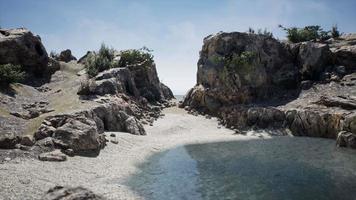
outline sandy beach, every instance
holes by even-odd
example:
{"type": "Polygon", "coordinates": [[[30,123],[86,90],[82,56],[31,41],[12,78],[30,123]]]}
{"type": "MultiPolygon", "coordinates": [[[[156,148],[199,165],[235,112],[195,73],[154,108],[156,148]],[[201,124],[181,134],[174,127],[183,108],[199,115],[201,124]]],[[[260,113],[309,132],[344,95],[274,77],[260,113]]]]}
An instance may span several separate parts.
{"type": "MultiPolygon", "coordinates": [[[[124,133],[115,133],[118,144],[109,143],[101,152],[99,156],[91,158],[78,156],[70,158],[65,162],[44,162],[37,160],[22,159],[18,158],[14,160],[0,164],[0,175],[1,179],[0,190],[0,199],[6,200],[13,199],[38,199],[50,188],[57,185],[72,186],[83,186],[109,199],[144,199],[139,194],[123,183],[133,175],[141,172],[139,167],[142,163],[146,162],[149,157],[158,153],[184,145],[195,144],[199,144],[234,141],[241,141],[254,139],[263,140],[272,138],[266,134],[256,134],[250,133],[246,135],[237,135],[231,130],[218,126],[217,118],[207,119],[203,116],[195,116],[188,114],[182,109],[175,107],[163,110],[165,116],[157,120],[153,126],[145,126],[148,136],[137,136],[124,133]]],[[[326,139],[315,139],[318,144],[324,148],[331,151],[334,149],[334,141],[326,139]]],[[[307,148],[318,148],[307,141],[314,139],[309,139],[302,144],[307,148]]],[[[293,142],[293,137],[288,140],[284,140],[284,145],[287,146],[293,142]]],[[[112,133],[106,133],[109,140],[114,138],[109,136],[112,133]]],[[[339,161],[344,162],[342,156],[339,161]]],[[[286,138],[290,136],[280,136],[286,138]]],[[[352,166],[344,166],[347,168],[352,166]]]]}

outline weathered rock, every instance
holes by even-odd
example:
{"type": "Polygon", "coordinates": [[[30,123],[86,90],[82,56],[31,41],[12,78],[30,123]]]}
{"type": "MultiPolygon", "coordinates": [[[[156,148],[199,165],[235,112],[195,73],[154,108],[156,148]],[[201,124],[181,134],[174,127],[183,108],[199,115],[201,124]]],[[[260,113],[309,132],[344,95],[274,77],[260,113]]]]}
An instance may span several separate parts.
{"type": "Polygon", "coordinates": [[[356,134],[349,132],[345,131],[341,131],[338,135],[336,145],[339,147],[346,147],[356,149],[356,134]]]}
{"type": "Polygon", "coordinates": [[[94,78],[85,83],[82,84],[78,91],[78,94],[83,95],[101,95],[110,94],[125,93],[136,97],[140,95],[137,89],[131,73],[127,68],[114,68],[100,73],[94,78]]]}
{"type": "Polygon", "coordinates": [[[29,72],[32,72],[36,74],[43,74],[43,71],[47,71],[48,57],[46,50],[42,44],[41,40],[39,36],[34,36],[29,30],[22,28],[16,29],[0,29],[0,64],[10,63],[23,66],[23,69],[29,72]]]}
{"type": "Polygon", "coordinates": [[[355,110],[356,108],[356,99],[352,99],[345,97],[333,97],[321,96],[320,100],[317,102],[315,103],[320,104],[330,107],[340,107],[347,110],[355,110]]]}
{"type": "Polygon", "coordinates": [[[34,141],[32,136],[28,135],[23,135],[25,136],[21,136],[21,139],[20,144],[23,145],[28,146],[32,146],[34,145],[34,141]]]}
{"type": "Polygon", "coordinates": [[[298,61],[301,67],[301,72],[303,79],[312,80],[319,80],[320,78],[320,74],[325,70],[328,65],[330,65],[332,60],[331,55],[331,51],[329,50],[329,46],[326,44],[317,43],[309,41],[310,42],[305,42],[300,44],[298,57],[298,61]]]}
{"type": "Polygon", "coordinates": [[[198,65],[197,80],[196,86],[188,92],[184,100],[179,106],[194,115],[203,112],[219,118],[222,125],[239,129],[257,128],[270,129],[298,136],[306,136],[330,138],[337,138],[338,133],[342,130],[356,134],[356,119],[355,114],[356,106],[356,74],[352,74],[356,61],[353,57],[352,49],[356,39],[340,39],[324,44],[310,41],[296,44],[285,44],[265,36],[243,33],[219,33],[205,38],[198,65]],[[347,48],[348,53],[343,58],[337,51],[347,48]]]}
{"type": "Polygon", "coordinates": [[[105,143],[105,138],[104,140],[103,135],[99,135],[95,121],[85,118],[72,118],[67,119],[65,124],[57,128],[54,133],[53,136],[56,142],[55,143],[60,146],[64,149],[68,149],[69,148],[74,150],[74,152],[78,153],[90,151],[97,151],[104,147],[105,143]]]}
{"type": "Polygon", "coordinates": [[[4,134],[0,134],[0,149],[14,149],[19,142],[20,142],[20,138],[14,134],[12,133],[6,133],[4,134]]]}
{"type": "MultiPolygon", "coordinates": [[[[272,38],[260,35],[234,32],[235,33],[221,33],[205,38],[204,42],[198,63],[197,84],[196,88],[188,94],[185,101],[189,101],[202,107],[206,107],[206,104],[210,104],[210,107],[214,110],[223,104],[226,105],[232,104],[249,103],[268,99],[272,96],[276,97],[284,95],[284,90],[291,88],[297,88],[298,85],[299,73],[297,65],[293,63],[293,56],[282,43],[272,38]]],[[[188,102],[183,103],[188,106],[188,102]]]]}
{"type": "Polygon", "coordinates": [[[163,95],[166,100],[169,100],[174,98],[174,94],[173,93],[169,87],[162,83],[160,83],[160,87],[163,95]]]}
{"type": "Polygon", "coordinates": [[[345,34],[347,35],[342,35],[339,39],[334,41],[330,44],[331,50],[335,56],[336,62],[339,65],[345,66],[345,68],[348,73],[352,72],[356,70],[356,34],[345,34]]]}
{"type": "MultiPolygon", "coordinates": [[[[144,62],[135,64],[126,67],[109,69],[100,73],[95,77],[86,83],[82,85],[77,94],[84,95],[101,95],[112,94],[124,93],[131,96],[138,97],[142,97],[151,102],[156,102],[160,101],[167,100],[174,98],[173,94],[169,88],[159,81],[157,73],[155,64],[150,62],[144,62]]],[[[114,59],[120,59],[120,55],[118,57],[114,59]]]]}
{"type": "Polygon", "coordinates": [[[59,150],[55,150],[55,151],[43,153],[38,156],[38,159],[42,161],[51,161],[58,162],[65,161],[67,160],[67,156],[64,154],[59,150]]]}
{"type": "Polygon", "coordinates": [[[316,137],[331,138],[335,139],[339,131],[342,130],[342,125],[341,121],[343,118],[343,116],[339,114],[333,114],[315,111],[305,110],[290,110],[286,112],[287,125],[290,129],[293,135],[300,136],[307,136],[316,137]]]}
{"type": "Polygon", "coordinates": [[[104,200],[104,198],[100,196],[93,193],[93,192],[81,187],[70,188],[68,187],[57,186],[53,188],[47,191],[47,192],[42,198],[42,200],[104,200]]]}
{"type": "Polygon", "coordinates": [[[82,64],[86,64],[88,58],[91,56],[95,55],[95,52],[91,51],[87,51],[87,53],[82,57],[78,60],[78,63],[82,64]]]}
{"type": "Polygon", "coordinates": [[[73,60],[77,60],[72,54],[72,53],[70,49],[65,49],[67,50],[62,51],[58,57],[57,59],[56,57],[57,60],[65,62],[69,62],[73,60]]]}
{"type": "Polygon", "coordinates": [[[105,145],[106,141],[103,132],[105,131],[122,131],[137,135],[144,135],[146,134],[141,123],[136,118],[132,116],[133,111],[130,111],[129,107],[125,107],[125,104],[118,103],[110,103],[96,106],[92,108],[71,114],[64,114],[47,117],[46,119],[35,134],[35,138],[40,141],[44,138],[48,137],[53,138],[54,145],[58,148],[64,149],[72,149],[77,154],[94,152],[98,153],[105,145]]]}
{"type": "Polygon", "coordinates": [[[146,135],[146,133],[141,123],[135,118],[131,116],[132,117],[127,118],[125,121],[125,125],[126,131],[132,134],[137,135],[146,135]]]}

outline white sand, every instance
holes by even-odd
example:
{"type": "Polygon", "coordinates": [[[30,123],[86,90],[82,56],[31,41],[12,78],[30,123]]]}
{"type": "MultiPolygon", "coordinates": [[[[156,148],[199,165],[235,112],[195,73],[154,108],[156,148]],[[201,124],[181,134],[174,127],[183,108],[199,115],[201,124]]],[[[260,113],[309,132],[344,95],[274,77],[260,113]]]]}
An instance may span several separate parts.
{"type": "Polygon", "coordinates": [[[0,165],[0,199],[31,199],[40,197],[51,187],[56,185],[83,186],[92,190],[96,193],[101,194],[110,199],[137,199],[138,197],[130,191],[130,189],[118,183],[120,179],[124,179],[134,173],[138,170],[136,166],[153,154],[176,146],[190,143],[242,139],[246,137],[233,135],[233,131],[223,128],[217,129],[217,119],[206,119],[202,116],[193,116],[180,109],[175,107],[164,110],[165,116],[155,122],[153,127],[145,126],[148,136],[136,136],[124,133],[118,133],[118,137],[119,144],[108,143],[107,147],[101,151],[100,155],[96,158],[78,157],[69,158],[69,160],[61,163],[43,162],[36,160],[15,160],[5,164],[0,165]]]}
{"type": "Polygon", "coordinates": [[[183,110],[175,107],[164,110],[165,116],[154,123],[154,127],[146,126],[148,136],[136,136],[124,133],[117,133],[117,137],[119,144],[108,143],[108,146],[102,150],[99,156],[95,158],[81,157],[76,156],[65,162],[58,163],[52,162],[43,162],[36,160],[23,160],[17,159],[4,164],[0,164],[0,199],[37,199],[43,195],[48,189],[56,185],[77,186],[83,186],[90,189],[96,193],[104,196],[109,199],[141,199],[130,188],[120,183],[131,175],[138,172],[139,168],[137,166],[145,161],[152,155],[180,145],[195,143],[202,143],[222,141],[242,140],[246,140],[254,138],[265,138],[269,136],[265,135],[234,135],[232,131],[223,127],[219,129],[216,118],[208,119],[202,116],[197,117],[188,114],[183,110]]]}

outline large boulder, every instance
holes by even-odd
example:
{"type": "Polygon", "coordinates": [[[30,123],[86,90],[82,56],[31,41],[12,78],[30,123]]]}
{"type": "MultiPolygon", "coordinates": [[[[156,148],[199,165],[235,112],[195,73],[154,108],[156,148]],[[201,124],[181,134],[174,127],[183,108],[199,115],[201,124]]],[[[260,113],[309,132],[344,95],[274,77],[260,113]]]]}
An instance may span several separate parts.
{"type": "Polygon", "coordinates": [[[302,77],[303,79],[312,80],[319,80],[320,78],[321,72],[323,72],[332,62],[331,52],[328,45],[310,41],[308,42],[304,42],[299,45],[299,50],[298,59],[299,65],[300,63],[302,77]]]}
{"type": "Polygon", "coordinates": [[[40,36],[34,36],[29,30],[22,28],[16,29],[0,29],[0,64],[10,63],[23,66],[23,69],[29,72],[32,72],[36,74],[43,74],[43,71],[47,71],[48,57],[46,50],[42,44],[40,36]]]}
{"type": "Polygon", "coordinates": [[[40,199],[45,200],[104,200],[104,198],[100,196],[95,194],[91,191],[82,187],[69,187],[55,186],[55,187],[48,190],[46,194],[40,199]]]}
{"type": "Polygon", "coordinates": [[[1,133],[0,136],[0,149],[11,149],[15,148],[16,144],[18,144],[21,140],[21,138],[12,133],[1,133]]]}
{"type": "MultiPolygon", "coordinates": [[[[296,89],[298,85],[299,75],[298,67],[294,62],[293,54],[287,48],[287,47],[275,39],[267,36],[244,33],[235,32],[231,33],[221,33],[205,38],[198,63],[197,84],[195,91],[200,91],[204,90],[204,92],[192,92],[191,94],[204,94],[206,100],[200,100],[201,103],[208,103],[215,107],[218,105],[245,104],[271,99],[271,96],[277,98],[285,95],[284,91],[288,89],[296,89]]],[[[197,99],[188,94],[186,98],[197,99]]]]}
{"type": "MultiPolygon", "coordinates": [[[[137,135],[145,135],[146,133],[141,123],[133,116],[133,112],[128,105],[123,102],[116,102],[114,103],[109,103],[95,106],[91,108],[73,113],[74,114],[61,114],[47,117],[36,132],[34,136],[37,141],[36,144],[40,144],[44,140],[49,140],[46,138],[52,138],[52,141],[55,147],[65,150],[69,149],[73,150],[74,154],[98,153],[105,146],[106,142],[104,134],[104,131],[122,131],[137,135]]],[[[45,145],[34,145],[41,147],[45,145]]]]}
{"type": "Polygon", "coordinates": [[[69,49],[67,49],[63,51],[59,54],[58,58],[56,58],[57,60],[65,62],[69,62],[73,60],[77,60],[76,57],[73,56],[71,50],[69,49]]]}
{"type": "Polygon", "coordinates": [[[139,93],[140,96],[145,97],[148,101],[153,102],[155,102],[160,101],[165,99],[165,95],[162,89],[162,86],[159,80],[156,69],[155,63],[151,63],[144,62],[131,65],[127,67],[131,73],[137,89],[139,93]]]}
{"type": "Polygon", "coordinates": [[[131,96],[138,97],[142,97],[146,98],[149,102],[155,102],[165,100],[169,100],[174,98],[172,91],[169,88],[159,81],[154,63],[152,66],[146,66],[138,64],[127,67],[119,68],[115,68],[103,71],[96,76],[82,83],[78,91],[78,95],[96,95],[103,96],[107,94],[113,95],[121,93],[131,96]]]}
{"type": "Polygon", "coordinates": [[[345,131],[341,131],[338,135],[336,144],[337,144],[338,147],[346,147],[356,149],[356,134],[354,133],[349,132],[345,131]]]}
{"type": "Polygon", "coordinates": [[[98,95],[102,96],[108,94],[114,94],[123,93],[137,97],[140,95],[137,89],[131,73],[127,68],[113,68],[100,73],[95,77],[83,83],[82,84],[78,91],[78,94],[83,95],[98,95]]]}
{"type": "Polygon", "coordinates": [[[341,36],[339,39],[333,41],[330,45],[332,51],[335,57],[336,61],[338,65],[345,66],[347,71],[350,73],[351,72],[356,71],[356,34],[349,34],[341,36]]]}

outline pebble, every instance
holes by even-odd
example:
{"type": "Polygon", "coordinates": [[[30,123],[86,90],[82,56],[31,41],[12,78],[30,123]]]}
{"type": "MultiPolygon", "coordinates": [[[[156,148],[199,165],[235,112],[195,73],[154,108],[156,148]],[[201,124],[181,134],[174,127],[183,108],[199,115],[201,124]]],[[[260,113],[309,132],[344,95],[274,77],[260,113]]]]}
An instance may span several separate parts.
{"type": "Polygon", "coordinates": [[[11,158],[9,157],[7,157],[3,160],[7,161],[11,161],[11,158]]]}

